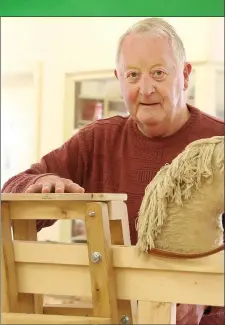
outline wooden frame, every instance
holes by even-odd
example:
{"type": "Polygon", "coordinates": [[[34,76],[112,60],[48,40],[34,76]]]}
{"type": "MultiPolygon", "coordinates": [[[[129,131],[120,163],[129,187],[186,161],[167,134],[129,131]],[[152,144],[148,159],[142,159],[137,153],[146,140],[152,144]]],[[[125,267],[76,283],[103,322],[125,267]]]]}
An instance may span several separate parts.
{"type": "Polygon", "coordinates": [[[119,194],[2,194],[2,252],[1,256],[2,298],[2,324],[120,324],[176,324],[175,316],[176,308],[174,303],[183,303],[224,306],[224,257],[222,253],[199,259],[189,260],[171,259],[148,255],[139,252],[137,248],[130,244],[127,210],[125,202],[127,195],[119,194]],[[35,226],[35,219],[72,219],[76,217],[77,210],[85,221],[87,232],[87,244],[69,244],[36,242],[37,236],[35,226]],[[79,304],[72,306],[43,306],[42,298],[43,294],[81,296],[92,298],[92,303],[84,305],[79,304]],[[11,233],[11,222],[13,222],[13,240],[11,233]]]}

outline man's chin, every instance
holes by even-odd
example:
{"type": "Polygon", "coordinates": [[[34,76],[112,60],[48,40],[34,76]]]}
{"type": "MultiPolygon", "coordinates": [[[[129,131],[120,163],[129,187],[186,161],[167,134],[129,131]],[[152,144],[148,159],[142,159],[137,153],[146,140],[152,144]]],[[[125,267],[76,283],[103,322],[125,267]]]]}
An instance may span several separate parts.
{"type": "Polygon", "coordinates": [[[138,114],[136,117],[136,119],[138,123],[138,124],[145,125],[150,127],[151,126],[155,126],[162,122],[164,120],[162,120],[157,116],[158,117],[151,115],[144,115],[138,114]]]}

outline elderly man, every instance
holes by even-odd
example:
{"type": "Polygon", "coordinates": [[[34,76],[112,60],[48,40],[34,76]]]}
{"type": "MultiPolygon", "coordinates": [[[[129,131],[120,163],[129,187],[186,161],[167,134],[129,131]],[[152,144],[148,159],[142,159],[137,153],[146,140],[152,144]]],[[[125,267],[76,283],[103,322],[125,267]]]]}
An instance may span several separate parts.
{"type": "MultiPolygon", "coordinates": [[[[206,114],[186,103],[185,95],[189,85],[189,77],[192,69],[191,64],[186,61],[185,50],[181,40],[172,26],[162,19],[156,18],[148,18],[140,21],[133,26],[123,35],[119,41],[115,74],[119,82],[123,99],[126,106],[130,113],[129,117],[113,117],[97,121],[83,128],[62,146],[43,157],[39,163],[32,165],[30,169],[10,179],[4,186],[3,191],[15,193],[22,192],[30,193],[69,192],[77,193],[88,192],[101,192],[128,193],[127,203],[132,244],[136,244],[137,238],[135,227],[135,221],[144,193],[145,188],[161,167],[170,162],[191,142],[200,139],[224,134],[224,122],[206,114]]],[[[193,305],[180,305],[177,309],[177,324],[224,324],[224,313],[223,309],[205,306],[193,305]]],[[[52,221],[37,221],[37,230],[50,225],[52,221]]]]}

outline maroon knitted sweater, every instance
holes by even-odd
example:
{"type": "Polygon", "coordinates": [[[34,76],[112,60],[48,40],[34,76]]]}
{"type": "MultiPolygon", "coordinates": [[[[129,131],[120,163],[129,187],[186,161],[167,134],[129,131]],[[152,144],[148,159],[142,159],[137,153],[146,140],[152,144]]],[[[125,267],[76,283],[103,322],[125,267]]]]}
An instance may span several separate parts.
{"type": "MultiPolygon", "coordinates": [[[[29,185],[33,184],[35,180],[44,174],[52,173],[64,178],[70,179],[84,188],[86,192],[124,193],[128,194],[128,200],[127,202],[132,245],[136,243],[137,237],[135,227],[135,222],[146,187],[162,166],[172,161],[189,143],[198,139],[221,135],[224,135],[224,122],[208,115],[189,105],[191,116],[184,126],[175,134],[168,137],[151,139],[141,134],[133,120],[129,117],[114,117],[97,121],[83,128],[62,146],[46,155],[42,158],[40,162],[31,166],[31,168],[10,179],[3,187],[3,192],[11,192],[15,193],[24,192],[29,185]]],[[[201,324],[224,324],[224,314],[222,310],[219,318],[218,312],[214,319],[210,316],[204,316],[202,320],[201,324]]],[[[37,221],[37,226],[38,230],[44,227],[51,225],[52,221],[43,221],[37,221]]]]}

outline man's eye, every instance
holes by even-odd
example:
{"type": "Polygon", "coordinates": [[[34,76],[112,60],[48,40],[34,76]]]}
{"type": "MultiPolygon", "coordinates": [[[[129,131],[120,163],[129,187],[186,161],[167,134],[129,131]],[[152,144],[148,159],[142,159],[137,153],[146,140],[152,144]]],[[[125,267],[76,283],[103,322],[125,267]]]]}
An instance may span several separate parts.
{"type": "Polygon", "coordinates": [[[131,71],[127,73],[127,78],[134,79],[139,77],[139,72],[133,71],[131,71]]]}
{"type": "Polygon", "coordinates": [[[127,77],[128,82],[129,82],[133,83],[138,81],[140,74],[141,73],[134,71],[132,71],[128,73],[126,79],[127,77]]]}
{"type": "Polygon", "coordinates": [[[157,70],[153,72],[152,73],[153,78],[157,80],[161,80],[165,78],[166,77],[166,73],[164,71],[160,70],[157,70]]]}
{"type": "Polygon", "coordinates": [[[136,78],[138,76],[137,72],[131,72],[130,75],[132,78],[136,78]]]}

